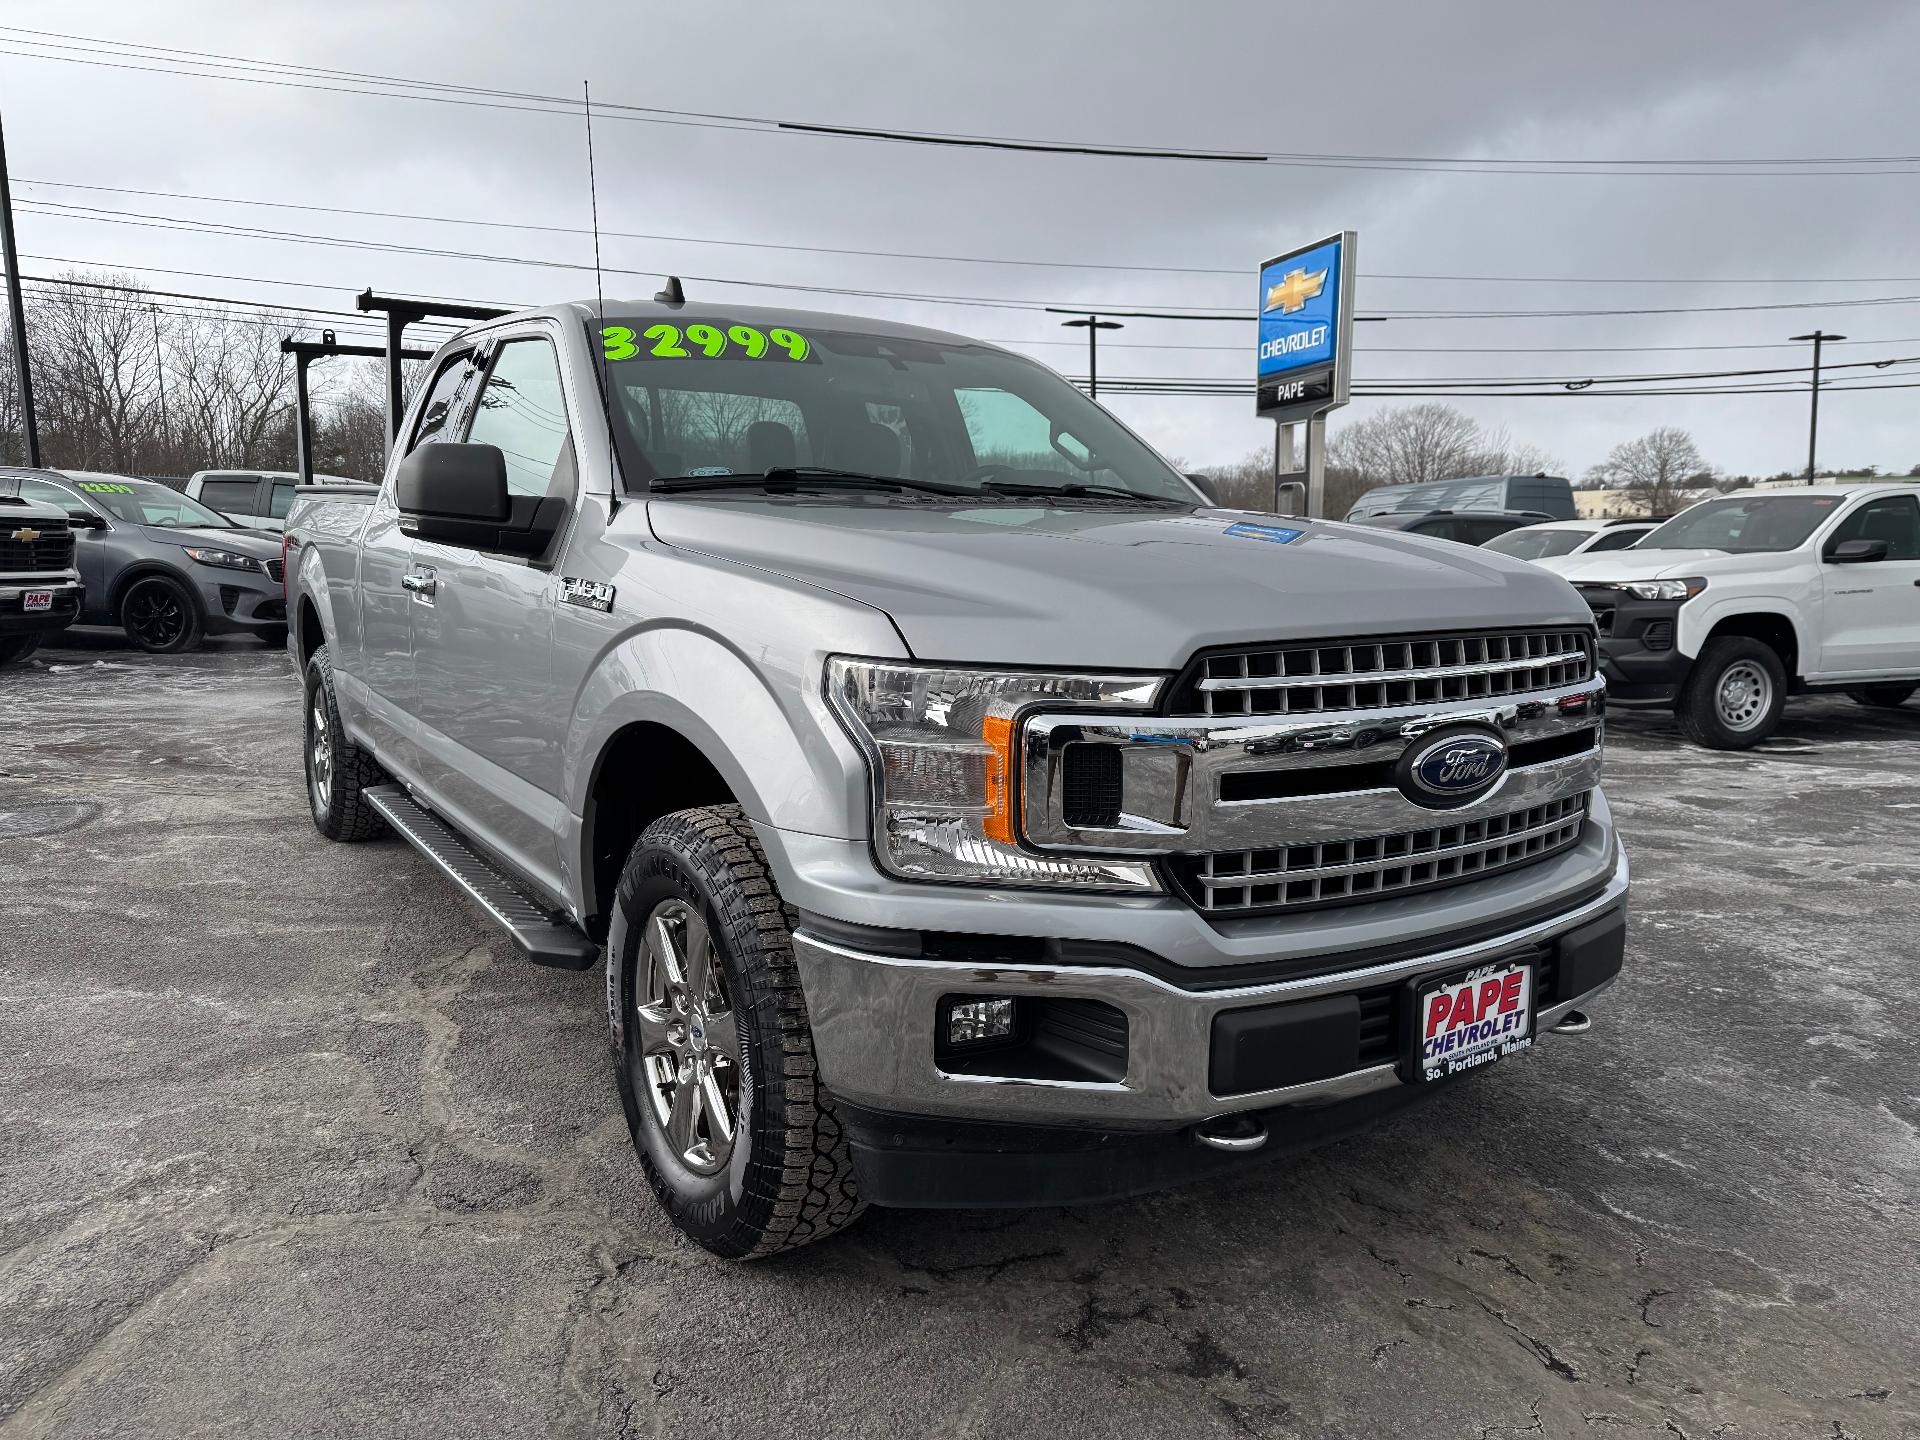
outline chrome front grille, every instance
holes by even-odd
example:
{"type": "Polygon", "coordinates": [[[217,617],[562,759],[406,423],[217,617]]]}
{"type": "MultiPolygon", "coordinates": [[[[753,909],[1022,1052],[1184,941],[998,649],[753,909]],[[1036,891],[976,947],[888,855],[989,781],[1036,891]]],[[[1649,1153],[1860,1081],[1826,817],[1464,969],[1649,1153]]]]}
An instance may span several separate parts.
{"type": "Polygon", "coordinates": [[[1588,795],[1582,793],[1479,819],[1347,840],[1224,852],[1175,859],[1170,865],[1182,890],[1201,911],[1216,916],[1274,912],[1378,899],[1457,883],[1546,858],[1577,843],[1586,818],[1588,795]]]}
{"type": "Polygon", "coordinates": [[[1594,676],[1592,645],[1586,630],[1561,628],[1395,637],[1325,644],[1282,645],[1215,652],[1200,659],[1175,702],[1209,717],[1288,716],[1486,700],[1579,684],[1594,676]]]}

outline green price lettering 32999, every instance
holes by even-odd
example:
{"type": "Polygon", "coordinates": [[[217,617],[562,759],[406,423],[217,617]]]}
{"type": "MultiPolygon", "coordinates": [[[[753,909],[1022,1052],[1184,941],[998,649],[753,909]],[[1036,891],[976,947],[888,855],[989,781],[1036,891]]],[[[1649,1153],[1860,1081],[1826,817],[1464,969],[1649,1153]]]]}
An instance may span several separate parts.
{"type": "Polygon", "coordinates": [[[703,321],[681,326],[662,321],[637,333],[631,327],[616,325],[603,327],[600,332],[606,360],[653,359],[728,358],[806,361],[813,350],[808,338],[794,330],[778,327],[763,331],[750,325],[703,321]]]}

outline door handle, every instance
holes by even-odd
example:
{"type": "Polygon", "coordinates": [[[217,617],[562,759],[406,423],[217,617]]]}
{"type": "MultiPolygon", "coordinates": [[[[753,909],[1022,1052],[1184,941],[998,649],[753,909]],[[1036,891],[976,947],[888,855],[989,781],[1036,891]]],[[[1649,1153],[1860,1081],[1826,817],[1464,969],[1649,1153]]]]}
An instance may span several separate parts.
{"type": "Polygon", "coordinates": [[[402,583],[403,588],[417,594],[430,596],[436,593],[437,581],[431,573],[410,573],[403,576],[402,583]]]}

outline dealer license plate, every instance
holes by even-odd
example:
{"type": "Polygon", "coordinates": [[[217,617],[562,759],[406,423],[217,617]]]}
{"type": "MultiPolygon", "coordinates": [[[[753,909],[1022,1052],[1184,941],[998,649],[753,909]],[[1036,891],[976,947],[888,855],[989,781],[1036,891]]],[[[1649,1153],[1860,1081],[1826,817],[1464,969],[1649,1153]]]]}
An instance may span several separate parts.
{"type": "Polygon", "coordinates": [[[29,613],[52,610],[53,592],[49,590],[24,592],[24,611],[29,613]]]}
{"type": "Polygon", "coordinates": [[[1534,973],[1531,963],[1498,960],[1441,981],[1425,983],[1417,988],[1409,1075],[1420,1082],[1437,1080],[1494,1062],[1534,1043],[1534,973]]]}

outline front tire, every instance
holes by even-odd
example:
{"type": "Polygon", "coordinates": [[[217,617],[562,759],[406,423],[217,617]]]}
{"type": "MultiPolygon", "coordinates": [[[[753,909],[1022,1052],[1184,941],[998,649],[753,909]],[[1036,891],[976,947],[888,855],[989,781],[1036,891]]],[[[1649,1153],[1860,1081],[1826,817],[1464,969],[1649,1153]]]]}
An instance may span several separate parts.
{"type": "Polygon", "coordinates": [[[1896,709],[1902,707],[1920,687],[1909,685],[1888,684],[1863,687],[1847,691],[1848,696],[1857,703],[1872,708],[1896,709]]]}
{"type": "Polygon", "coordinates": [[[1787,686],[1786,670],[1777,652],[1762,641],[1744,636],[1729,636],[1710,641],[1696,661],[1682,689],[1675,711],[1681,728],[1687,737],[1703,747],[1724,750],[1744,750],[1759,744],[1774,733],[1785,705],[1787,686]]]}
{"type": "Polygon", "coordinates": [[[632,1139],[655,1195],[677,1228],[712,1253],[728,1258],[758,1258],[819,1240],[849,1225],[862,1211],[845,1133],[818,1080],[809,1024],[792,950],[791,913],[779,897],[756,835],[737,805],[679,811],[652,824],[634,846],[621,876],[608,941],[608,1000],[618,1084],[632,1139]]]}
{"type": "Polygon", "coordinates": [[[36,634],[4,638],[0,638],[0,666],[16,663],[29,657],[37,650],[42,642],[42,637],[36,634]]]}
{"type": "Polygon", "coordinates": [[[327,839],[339,842],[359,842],[388,834],[388,824],[364,797],[364,791],[372,786],[391,783],[391,779],[369,752],[356,745],[348,736],[337,709],[329,649],[322,644],[309,660],[305,677],[305,772],[310,811],[317,830],[327,839]]]}
{"type": "Polygon", "coordinates": [[[130,642],[140,650],[154,654],[180,653],[196,648],[201,638],[203,621],[198,604],[185,585],[167,575],[152,574],[136,579],[121,596],[117,617],[130,642]]]}

